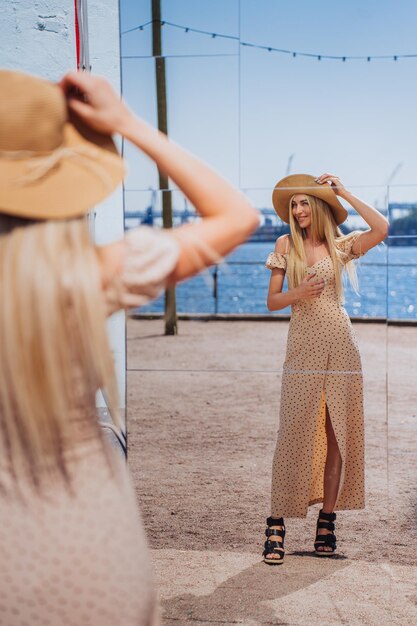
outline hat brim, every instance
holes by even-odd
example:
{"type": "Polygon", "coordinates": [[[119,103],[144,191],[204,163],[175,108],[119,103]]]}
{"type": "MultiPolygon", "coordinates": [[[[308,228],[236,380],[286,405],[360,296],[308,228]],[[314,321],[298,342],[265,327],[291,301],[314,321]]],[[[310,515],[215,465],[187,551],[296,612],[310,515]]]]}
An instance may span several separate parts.
{"type": "Polygon", "coordinates": [[[338,199],[335,192],[327,183],[323,184],[317,183],[312,175],[299,174],[288,176],[282,179],[275,185],[272,196],[272,200],[274,208],[278,215],[284,222],[289,223],[290,200],[294,194],[303,194],[313,196],[324,200],[330,207],[337,225],[341,224],[348,218],[348,213],[338,199]]]}
{"type": "Polygon", "coordinates": [[[112,193],[125,177],[125,166],[111,137],[94,131],[86,126],[76,116],[71,116],[64,126],[63,143],[57,150],[63,149],[62,157],[43,174],[33,180],[31,175],[36,164],[37,157],[15,158],[7,158],[7,153],[0,156],[0,212],[31,219],[67,219],[85,214],[112,193]]]}

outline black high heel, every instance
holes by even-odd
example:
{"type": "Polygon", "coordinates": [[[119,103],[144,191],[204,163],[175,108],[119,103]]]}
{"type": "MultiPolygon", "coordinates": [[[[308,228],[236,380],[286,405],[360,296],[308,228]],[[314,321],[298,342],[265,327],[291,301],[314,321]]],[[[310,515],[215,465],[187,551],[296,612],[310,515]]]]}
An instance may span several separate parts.
{"type": "Polygon", "coordinates": [[[334,533],[335,529],[334,521],[336,520],[336,513],[324,513],[321,509],[317,521],[315,544],[314,542],[315,554],[318,556],[334,556],[336,549],[336,537],[334,533]],[[325,529],[331,532],[327,534],[320,534],[320,529],[325,529]],[[330,550],[319,550],[320,547],[332,548],[330,550]]]}
{"type": "Polygon", "coordinates": [[[283,563],[285,553],[284,549],[285,527],[283,518],[276,518],[268,517],[266,521],[267,525],[265,532],[267,539],[265,542],[263,554],[265,563],[274,565],[283,563]],[[265,557],[269,554],[277,554],[277,557],[267,558],[265,557]],[[281,539],[270,540],[270,536],[277,536],[281,539]],[[280,526],[283,528],[281,529],[270,528],[273,526],[280,526]]]}

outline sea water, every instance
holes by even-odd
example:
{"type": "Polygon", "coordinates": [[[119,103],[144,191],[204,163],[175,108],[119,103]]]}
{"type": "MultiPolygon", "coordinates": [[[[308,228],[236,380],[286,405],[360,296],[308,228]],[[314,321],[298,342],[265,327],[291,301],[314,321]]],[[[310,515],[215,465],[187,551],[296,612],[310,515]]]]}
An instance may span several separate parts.
{"type": "MultiPolygon", "coordinates": [[[[225,263],[185,282],[177,286],[177,313],[220,314],[269,314],[266,305],[266,301],[270,272],[265,267],[265,260],[274,247],[274,242],[251,242],[242,245],[227,258],[225,263]]],[[[354,293],[347,285],[345,296],[347,313],[352,317],[382,319],[417,320],[417,246],[389,246],[381,244],[369,252],[356,262],[359,281],[359,294],[354,293]]],[[[149,305],[140,309],[141,313],[158,312],[163,311],[163,296],[149,305]]],[[[279,311],[278,314],[290,314],[290,308],[279,311]]]]}

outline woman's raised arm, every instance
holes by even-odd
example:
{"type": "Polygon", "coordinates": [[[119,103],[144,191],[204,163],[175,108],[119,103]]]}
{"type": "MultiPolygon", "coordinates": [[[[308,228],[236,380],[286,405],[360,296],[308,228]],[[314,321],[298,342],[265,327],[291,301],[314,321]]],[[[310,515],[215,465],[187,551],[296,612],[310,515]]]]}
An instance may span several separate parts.
{"type": "Polygon", "coordinates": [[[389,228],[389,222],[380,212],[355,196],[345,188],[339,177],[326,173],[316,179],[318,183],[331,185],[337,195],[346,200],[352,206],[368,225],[370,230],[364,232],[357,238],[352,247],[353,254],[363,254],[373,247],[380,243],[387,237],[389,228]]]}
{"type": "Polygon", "coordinates": [[[166,136],[150,126],[144,121],[134,115],[118,96],[105,79],[84,73],[71,72],[62,79],[61,85],[68,97],[69,108],[83,119],[83,121],[99,131],[108,134],[119,133],[149,156],[164,173],[171,178],[195,207],[203,218],[201,222],[182,226],[169,231],[180,243],[180,255],[175,269],[170,278],[170,282],[176,282],[188,277],[212,263],[228,253],[239,244],[243,243],[259,224],[258,213],[240,192],[199,159],[169,140],[166,136]]]}

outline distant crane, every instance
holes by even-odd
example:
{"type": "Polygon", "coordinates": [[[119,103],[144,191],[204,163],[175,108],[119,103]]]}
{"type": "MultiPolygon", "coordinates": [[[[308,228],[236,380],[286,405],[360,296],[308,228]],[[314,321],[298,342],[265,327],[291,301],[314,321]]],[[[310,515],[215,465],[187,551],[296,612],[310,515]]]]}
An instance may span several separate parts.
{"type": "Polygon", "coordinates": [[[385,184],[386,184],[385,206],[387,211],[387,216],[389,220],[388,211],[389,213],[389,186],[403,165],[403,162],[399,162],[394,168],[387,180],[385,184]]]}
{"type": "Polygon", "coordinates": [[[390,184],[397,174],[403,165],[403,162],[399,162],[395,167],[393,170],[386,183],[387,187],[390,184]]]}
{"type": "Polygon", "coordinates": [[[290,155],[288,159],[286,172],[286,176],[288,176],[290,173],[293,159],[295,155],[295,153],[294,153],[290,155]]]}

